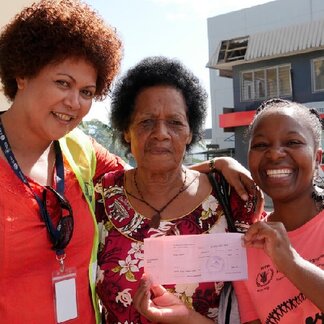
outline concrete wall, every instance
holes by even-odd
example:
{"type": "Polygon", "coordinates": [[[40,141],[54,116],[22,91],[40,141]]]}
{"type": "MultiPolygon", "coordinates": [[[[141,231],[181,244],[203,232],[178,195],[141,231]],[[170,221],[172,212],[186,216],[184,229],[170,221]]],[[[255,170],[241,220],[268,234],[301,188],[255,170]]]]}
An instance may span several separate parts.
{"type": "MultiPolygon", "coordinates": [[[[295,24],[324,18],[324,0],[277,0],[264,4],[214,17],[208,18],[207,22],[208,34],[209,56],[210,58],[216,49],[221,40],[229,39],[256,33],[295,24]]],[[[228,137],[230,133],[224,133],[222,129],[219,129],[218,119],[218,115],[223,112],[223,107],[234,107],[233,92],[233,80],[224,78],[218,76],[218,71],[210,68],[210,87],[212,115],[212,143],[219,144],[221,148],[234,147],[223,140],[228,137]]]]}
{"type": "MultiPolygon", "coordinates": [[[[35,1],[27,0],[13,0],[9,1],[6,0],[2,1],[0,6],[1,10],[0,17],[0,28],[2,29],[4,25],[8,23],[15,15],[17,13],[24,7],[34,2],[35,1]]],[[[3,94],[0,87],[0,111],[6,110],[10,105],[10,104],[3,94]]]]}

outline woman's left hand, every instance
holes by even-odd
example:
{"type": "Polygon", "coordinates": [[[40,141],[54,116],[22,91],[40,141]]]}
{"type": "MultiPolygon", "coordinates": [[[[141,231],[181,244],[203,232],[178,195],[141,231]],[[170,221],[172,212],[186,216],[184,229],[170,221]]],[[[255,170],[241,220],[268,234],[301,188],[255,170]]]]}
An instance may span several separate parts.
{"type": "MultiPolygon", "coordinates": [[[[324,300],[323,296],[324,286],[324,270],[315,264],[305,259],[300,255],[298,253],[291,244],[284,226],[281,222],[264,222],[260,221],[252,225],[246,233],[244,237],[245,246],[263,249],[270,258],[278,270],[286,276],[298,290],[304,294],[306,298],[316,305],[324,313],[324,300]]],[[[314,244],[316,244],[316,240],[314,240],[314,244]]]]}
{"type": "Polygon", "coordinates": [[[246,247],[252,247],[256,248],[263,249],[267,255],[271,258],[273,262],[276,266],[278,270],[284,273],[287,272],[287,268],[289,267],[289,261],[293,264],[296,253],[290,242],[288,237],[287,232],[284,226],[281,222],[268,222],[260,221],[250,226],[243,239],[246,247]]]}

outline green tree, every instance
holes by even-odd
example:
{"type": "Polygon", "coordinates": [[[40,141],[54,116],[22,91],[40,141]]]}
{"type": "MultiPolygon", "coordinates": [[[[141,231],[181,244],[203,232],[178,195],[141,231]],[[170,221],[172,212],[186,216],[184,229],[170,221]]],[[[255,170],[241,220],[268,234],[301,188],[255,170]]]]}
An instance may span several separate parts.
{"type": "Polygon", "coordinates": [[[132,164],[131,158],[125,155],[125,150],[120,144],[114,137],[113,132],[111,126],[108,125],[102,122],[97,119],[93,119],[89,121],[84,121],[79,124],[79,128],[85,133],[92,137],[99,143],[111,152],[119,156],[127,162],[127,163],[132,164]]]}

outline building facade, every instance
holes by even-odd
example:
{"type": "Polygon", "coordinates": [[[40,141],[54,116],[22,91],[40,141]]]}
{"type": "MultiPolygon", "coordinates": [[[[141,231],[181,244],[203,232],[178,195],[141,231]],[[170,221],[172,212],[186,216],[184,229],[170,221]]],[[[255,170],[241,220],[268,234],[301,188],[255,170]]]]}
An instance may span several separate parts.
{"type": "Polygon", "coordinates": [[[209,53],[209,61],[207,65],[210,69],[211,102],[213,114],[213,129],[212,142],[218,144],[223,148],[235,146],[235,156],[242,164],[247,165],[247,144],[244,138],[247,126],[253,118],[254,111],[263,100],[273,97],[279,97],[299,102],[311,107],[315,107],[324,115],[324,0],[278,0],[261,5],[215,17],[208,19],[209,53]],[[232,135],[233,142],[226,141],[232,135]]]}

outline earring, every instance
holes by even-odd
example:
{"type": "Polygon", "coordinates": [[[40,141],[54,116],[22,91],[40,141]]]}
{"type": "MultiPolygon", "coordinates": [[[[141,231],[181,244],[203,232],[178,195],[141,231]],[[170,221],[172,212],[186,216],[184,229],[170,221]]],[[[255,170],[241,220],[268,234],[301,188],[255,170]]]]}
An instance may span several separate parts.
{"type": "Polygon", "coordinates": [[[314,173],[313,180],[313,185],[321,188],[324,188],[324,179],[321,175],[322,170],[321,170],[319,165],[317,165],[317,166],[314,173]]]}
{"type": "Polygon", "coordinates": [[[318,165],[314,173],[313,182],[313,187],[312,198],[314,201],[319,211],[322,211],[320,210],[324,209],[324,180],[321,174],[320,166],[318,165]]]}

